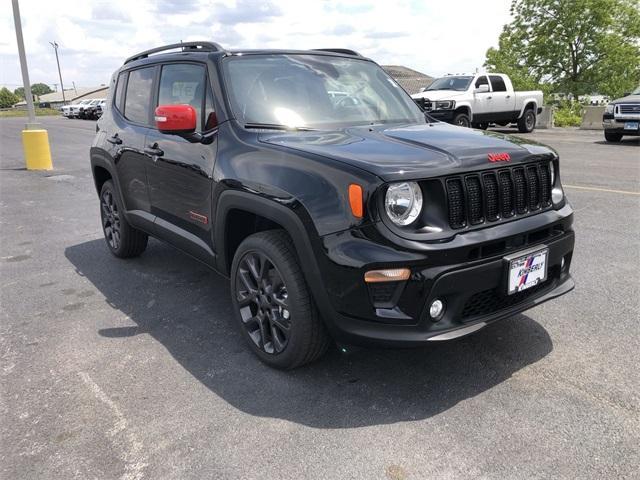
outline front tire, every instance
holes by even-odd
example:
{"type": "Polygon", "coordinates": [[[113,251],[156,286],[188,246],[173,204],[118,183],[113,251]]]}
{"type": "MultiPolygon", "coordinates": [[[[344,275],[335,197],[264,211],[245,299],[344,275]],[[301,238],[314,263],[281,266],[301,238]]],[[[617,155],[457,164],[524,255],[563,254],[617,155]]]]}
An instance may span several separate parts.
{"type": "Polygon", "coordinates": [[[523,114],[518,120],[518,129],[520,133],[531,133],[535,129],[536,121],[536,115],[533,109],[527,109],[523,114]]]}
{"type": "Polygon", "coordinates": [[[132,227],[128,222],[123,214],[124,210],[119,200],[119,197],[112,181],[108,180],[103,185],[101,189],[100,198],[101,216],[103,231],[107,245],[114,256],[121,258],[125,258],[136,257],[143,253],[146,248],[148,241],[148,236],[143,232],[132,227]]]}
{"type": "Polygon", "coordinates": [[[320,318],[305,280],[294,248],[287,234],[279,229],[253,234],[244,240],[236,251],[231,268],[231,295],[236,318],[243,334],[252,351],[267,365],[281,369],[291,369],[313,361],[323,355],[329,346],[330,338],[320,318]]]}
{"type": "Polygon", "coordinates": [[[454,116],[453,123],[454,125],[463,127],[468,128],[472,125],[471,124],[469,117],[466,113],[459,113],[454,116]]]}
{"type": "Polygon", "coordinates": [[[622,139],[623,135],[619,133],[615,132],[609,132],[605,130],[604,135],[607,142],[620,142],[622,139]]]}

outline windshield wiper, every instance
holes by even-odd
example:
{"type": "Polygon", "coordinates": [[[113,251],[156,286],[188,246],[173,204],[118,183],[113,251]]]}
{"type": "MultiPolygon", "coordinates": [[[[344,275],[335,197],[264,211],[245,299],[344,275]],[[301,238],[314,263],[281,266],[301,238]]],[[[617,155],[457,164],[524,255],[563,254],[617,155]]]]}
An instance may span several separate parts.
{"type": "Polygon", "coordinates": [[[245,123],[244,126],[245,128],[254,129],[270,129],[274,130],[297,131],[313,131],[316,130],[311,128],[305,127],[294,127],[280,124],[258,123],[245,123]]]}

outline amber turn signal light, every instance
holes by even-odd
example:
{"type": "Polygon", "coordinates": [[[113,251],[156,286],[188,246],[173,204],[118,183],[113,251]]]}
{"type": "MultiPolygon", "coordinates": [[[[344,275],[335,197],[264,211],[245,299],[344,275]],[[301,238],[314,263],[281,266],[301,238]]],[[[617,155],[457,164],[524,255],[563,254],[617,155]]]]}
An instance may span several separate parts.
{"type": "Polygon", "coordinates": [[[395,269],[391,269],[373,270],[366,272],[364,278],[366,283],[390,282],[393,281],[404,281],[409,279],[411,273],[409,268],[397,268],[395,269]]]}
{"type": "Polygon", "coordinates": [[[350,207],[353,215],[357,218],[362,218],[364,210],[363,207],[363,191],[361,186],[357,184],[350,184],[348,190],[350,207]]]}

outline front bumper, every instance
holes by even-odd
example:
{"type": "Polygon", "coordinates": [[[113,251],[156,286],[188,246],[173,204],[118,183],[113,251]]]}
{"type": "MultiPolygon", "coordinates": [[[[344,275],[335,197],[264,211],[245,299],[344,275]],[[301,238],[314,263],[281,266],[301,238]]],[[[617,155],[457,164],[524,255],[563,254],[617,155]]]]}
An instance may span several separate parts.
{"type": "Polygon", "coordinates": [[[452,122],[455,115],[455,110],[433,110],[426,113],[437,120],[445,122],[452,122]]]}
{"type": "MultiPolygon", "coordinates": [[[[574,245],[571,207],[567,205],[558,211],[550,211],[531,217],[541,225],[533,229],[531,222],[517,221],[497,227],[485,229],[483,242],[470,241],[468,234],[457,235],[455,239],[441,244],[432,244],[423,252],[390,246],[370,232],[344,232],[324,238],[325,258],[319,258],[323,280],[328,293],[329,305],[319,304],[322,315],[336,340],[348,344],[403,346],[418,346],[428,341],[453,338],[476,330],[492,322],[509,317],[572,290],[574,283],[569,272],[574,245]],[[544,244],[549,248],[547,282],[511,296],[506,296],[504,255],[544,244]],[[384,299],[363,282],[364,272],[372,268],[410,267],[412,273],[409,281],[396,283],[384,299]],[[428,316],[428,306],[436,298],[445,300],[446,308],[443,317],[436,323],[428,316]],[[488,254],[471,261],[472,253],[484,246],[488,254]],[[495,250],[496,240],[505,248],[501,251],[495,250]],[[508,228],[512,235],[503,235],[508,228]],[[492,240],[491,229],[497,238],[492,240]]],[[[479,238],[476,231],[473,240],[479,238]]]]}
{"type": "Polygon", "coordinates": [[[618,133],[624,135],[629,135],[636,136],[640,135],[640,118],[614,118],[614,116],[610,114],[605,114],[603,117],[603,127],[607,132],[618,133]],[[638,124],[638,128],[634,129],[626,129],[625,126],[629,122],[638,124]]]}

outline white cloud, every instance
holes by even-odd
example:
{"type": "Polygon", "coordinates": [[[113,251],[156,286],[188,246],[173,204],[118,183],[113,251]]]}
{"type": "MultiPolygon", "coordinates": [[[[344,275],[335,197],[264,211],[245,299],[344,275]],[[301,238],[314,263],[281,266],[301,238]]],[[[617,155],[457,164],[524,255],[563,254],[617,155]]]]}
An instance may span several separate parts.
{"type": "MultiPolygon", "coordinates": [[[[401,64],[431,75],[470,72],[482,66],[486,49],[496,44],[502,26],[509,21],[509,0],[479,1],[475,0],[425,1],[310,1],[290,0],[278,1],[242,0],[230,1],[208,0],[109,0],[73,1],[21,0],[20,4],[31,82],[59,83],[53,50],[48,41],[58,41],[64,85],[92,86],[107,82],[112,71],[120,66],[124,58],[139,51],[166,43],[199,39],[217,41],[227,48],[295,48],[341,47],[354,49],[382,64],[401,64]]],[[[21,83],[12,13],[10,7],[0,11],[0,83],[13,89],[21,83]]]]}

